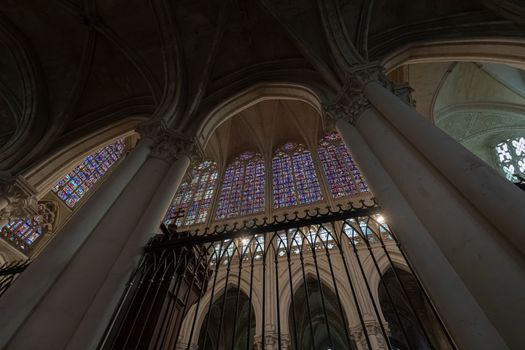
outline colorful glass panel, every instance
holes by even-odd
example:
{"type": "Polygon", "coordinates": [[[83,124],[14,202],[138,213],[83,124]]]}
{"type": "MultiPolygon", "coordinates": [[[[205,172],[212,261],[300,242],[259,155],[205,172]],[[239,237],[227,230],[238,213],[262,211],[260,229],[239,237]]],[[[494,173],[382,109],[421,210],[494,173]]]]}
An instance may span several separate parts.
{"type": "Polygon", "coordinates": [[[224,219],[233,217],[258,213],[264,211],[265,168],[263,159],[259,154],[251,152],[245,152],[238,156],[227,168],[225,172],[218,204],[216,215],[216,219],[224,219]]]}
{"type": "Polygon", "coordinates": [[[218,172],[216,163],[211,161],[204,161],[192,170],[190,180],[183,182],[180,186],[174,198],[166,216],[166,223],[169,224],[175,222],[177,226],[186,226],[204,223],[207,217],[215,189],[218,176],[218,172]]]}
{"type": "Polygon", "coordinates": [[[334,198],[339,198],[364,192],[368,192],[368,188],[357,166],[350,155],[345,144],[342,141],[338,133],[334,132],[327,135],[321,140],[318,149],[319,157],[324,171],[332,194],[334,198]]]}
{"type": "Polygon", "coordinates": [[[321,200],[322,196],[311,153],[302,146],[292,143],[287,143],[277,150],[272,161],[273,173],[273,187],[274,207],[279,208],[312,203],[321,200]]]}
{"type": "Polygon", "coordinates": [[[102,148],[94,153],[88,156],[69,173],[56,184],[52,190],[68,207],[73,208],[80,200],[106,173],[123,155],[125,150],[125,141],[122,139],[114,143],[102,148]]]}
{"type": "Polygon", "coordinates": [[[501,170],[507,179],[514,182],[518,182],[517,175],[525,178],[525,137],[514,138],[508,139],[497,144],[495,148],[498,164],[501,170]]]}
{"type": "Polygon", "coordinates": [[[42,235],[42,228],[38,224],[38,223],[30,219],[15,219],[7,223],[2,229],[2,236],[8,241],[22,251],[27,251],[30,246],[42,235]]]}

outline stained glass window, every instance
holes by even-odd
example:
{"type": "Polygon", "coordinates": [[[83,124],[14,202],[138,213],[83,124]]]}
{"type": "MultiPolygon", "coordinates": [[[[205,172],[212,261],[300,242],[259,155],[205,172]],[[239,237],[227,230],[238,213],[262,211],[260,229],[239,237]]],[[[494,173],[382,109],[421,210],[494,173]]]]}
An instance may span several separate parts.
{"type": "Polygon", "coordinates": [[[240,155],[229,165],[225,171],[216,215],[216,219],[222,219],[258,213],[264,211],[265,202],[264,200],[265,178],[265,171],[264,162],[260,154],[251,152],[245,152],[240,155]]]}
{"type": "Polygon", "coordinates": [[[324,171],[332,194],[334,198],[338,198],[369,191],[367,186],[360,172],[352,158],[348,152],[346,145],[342,141],[338,133],[334,132],[327,135],[320,141],[318,149],[319,157],[324,171]]]}
{"type": "Polygon", "coordinates": [[[214,193],[218,176],[218,172],[216,163],[211,161],[204,161],[192,170],[189,180],[182,183],[175,196],[167,215],[167,223],[175,222],[178,226],[188,226],[190,225],[204,223],[207,217],[212,198],[214,193]]]}
{"type": "Polygon", "coordinates": [[[321,200],[322,196],[311,153],[301,145],[293,143],[286,143],[275,152],[272,162],[273,170],[273,187],[274,207],[279,208],[312,203],[321,200]]]}
{"type": "Polygon", "coordinates": [[[514,138],[508,139],[497,144],[495,148],[498,163],[506,178],[511,181],[516,182],[518,181],[517,174],[525,178],[525,137],[514,138]]]}
{"type": "Polygon", "coordinates": [[[125,148],[125,141],[122,139],[114,143],[100,149],[94,153],[88,156],[68,174],[58,182],[52,190],[68,207],[73,208],[79,201],[106,173],[123,155],[125,148]]]}
{"type": "Polygon", "coordinates": [[[27,252],[37,239],[42,235],[43,231],[40,220],[42,218],[38,215],[35,215],[34,218],[28,219],[11,219],[1,230],[2,235],[7,241],[20,250],[24,252],[27,252]]]}

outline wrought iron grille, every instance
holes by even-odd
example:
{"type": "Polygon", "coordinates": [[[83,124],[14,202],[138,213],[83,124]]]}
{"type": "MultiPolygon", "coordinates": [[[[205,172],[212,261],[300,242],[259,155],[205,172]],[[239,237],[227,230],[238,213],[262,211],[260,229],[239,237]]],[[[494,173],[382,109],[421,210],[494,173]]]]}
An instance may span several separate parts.
{"type": "Polygon", "coordinates": [[[101,349],[339,349],[455,349],[455,345],[408,261],[397,239],[384,220],[376,203],[362,201],[357,207],[352,204],[335,209],[319,209],[256,221],[250,221],[200,232],[177,232],[173,226],[149,242],[100,344],[101,349]]]}
{"type": "Polygon", "coordinates": [[[28,259],[23,261],[18,261],[8,262],[0,265],[0,298],[5,292],[12,284],[25,269],[29,266],[30,262],[28,259]]]}

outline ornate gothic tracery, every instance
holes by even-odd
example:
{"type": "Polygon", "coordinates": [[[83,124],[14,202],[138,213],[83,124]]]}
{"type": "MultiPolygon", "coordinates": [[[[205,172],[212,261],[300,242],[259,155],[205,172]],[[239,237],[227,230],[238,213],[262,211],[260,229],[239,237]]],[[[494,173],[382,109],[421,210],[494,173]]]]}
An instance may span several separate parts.
{"type": "Polygon", "coordinates": [[[518,181],[516,175],[525,176],[525,137],[516,137],[499,142],[495,147],[495,150],[499,166],[507,179],[514,182],[518,181]]]}

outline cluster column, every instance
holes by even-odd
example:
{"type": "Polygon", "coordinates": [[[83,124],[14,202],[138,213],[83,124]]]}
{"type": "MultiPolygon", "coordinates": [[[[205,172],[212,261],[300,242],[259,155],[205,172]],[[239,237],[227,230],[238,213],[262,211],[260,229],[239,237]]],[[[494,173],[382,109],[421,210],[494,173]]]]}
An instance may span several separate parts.
{"type": "MultiPolygon", "coordinates": [[[[467,198],[468,191],[460,188],[459,175],[445,177],[443,172],[460,172],[472,165],[476,157],[428,122],[396,95],[397,90],[374,64],[355,67],[349,74],[345,85],[333,104],[326,106],[327,113],[336,120],[336,126],[364,173],[369,184],[385,211],[388,222],[393,228],[445,320],[460,348],[498,348],[515,347],[520,343],[519,325],[524,323],[525,301],[521,292],[525,286],[525,274],[523,256],[508,241],[509,236],[496,229],[491,218],[471,202],[477,199],[467,198]],[[502,288],[506,291],[504,301],[500,294],[502,288]]],[[[484,185],[476,180],[480,193],[490,188],[489,194],[503,188],[503,193],[494,194],[496,199],[511,191],[497,177],[485,176],[484,185]]],[[[488,166],[479,161],[474,168],[488,175],[488,166]]],[[[516,204],[520,193],[508,197],[516,204]]],[[[476,186],[469,184],[470,191],[475,192],[476,186]]],[[[474,170],[469,175],[477,174],[474,170]]]]}
{"type": "MultiPolygon", "coordinates": [[[[154,122],[142,126],[140,130],[142,138],[138,146],[75,216],[67,227],[50,245],[31,267],[41,274],[40,278],[29,270],[22,276],[34,285],[40,279],[46,279],[49,268],[46,263],[56,265],[53,271],[54,277],[44,294],[34,304],[32,310],[4,344],[11,349],[46,348],[54,349],[63,348],[95,348],[113,312],[142,248],[153,233],[157,231],[186,170],[189,166],[193,143],[191,139],[167,129],[162,122],[154,122]],[[61,250],[72,251],[67,255],[59,256],[61,250]]],[[[17,293],[18,282],[9,292],[17,293]]]]}

